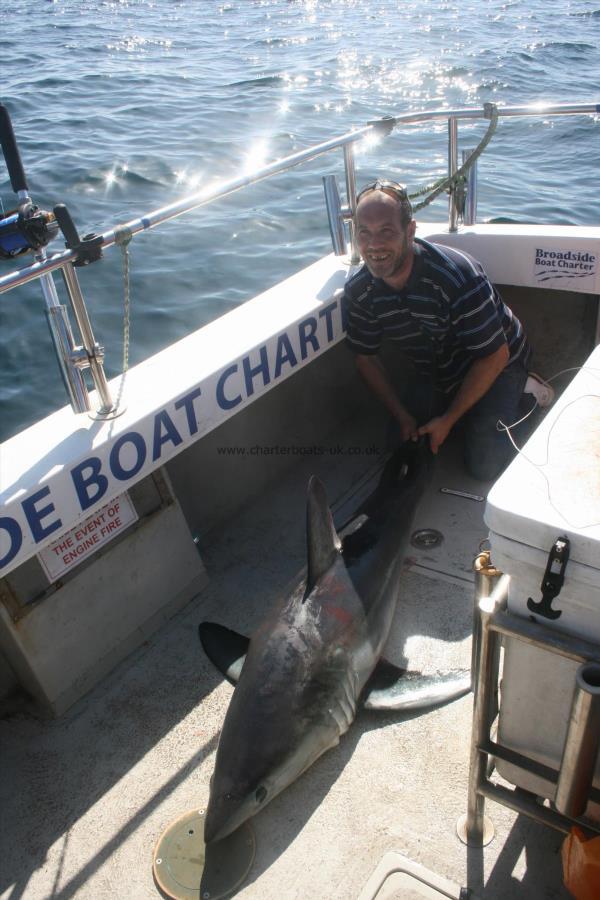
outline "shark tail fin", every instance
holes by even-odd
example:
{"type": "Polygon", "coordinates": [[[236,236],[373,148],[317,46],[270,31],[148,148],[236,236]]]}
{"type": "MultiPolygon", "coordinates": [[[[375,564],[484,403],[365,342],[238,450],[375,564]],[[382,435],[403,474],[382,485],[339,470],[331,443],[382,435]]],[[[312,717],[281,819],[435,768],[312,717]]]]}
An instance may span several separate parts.
{"type": "Polygon", "coordinates": [[[334,526],[331,512],[327,500],[325,489],[322,483],[316,476],[311,476],[308,487],[307,516],[307,576],[306,597],[321,577],[333,564],[341,551],[342,544],[334,526]]]}
{"type": "Polygon", "coordinates": [[[199,626],[199,636],[204,650],[209,659],[231,684],[236,685],[239,679],[250,641],[247,637],[216,623],[208,622],[202,622],[199,626]]]}
{"type": "Polygon", "coordinates": [[[459,670],[452,672],[428,675],[424,675],[418,672],[408,672],[397,667],[385,660],[381,660],[367,684],[363,696],[363,704],[366,709],[381,710],[408,711],[424,709],[453,701],[471,692],[471,673],[467,670],[459,670]]]}

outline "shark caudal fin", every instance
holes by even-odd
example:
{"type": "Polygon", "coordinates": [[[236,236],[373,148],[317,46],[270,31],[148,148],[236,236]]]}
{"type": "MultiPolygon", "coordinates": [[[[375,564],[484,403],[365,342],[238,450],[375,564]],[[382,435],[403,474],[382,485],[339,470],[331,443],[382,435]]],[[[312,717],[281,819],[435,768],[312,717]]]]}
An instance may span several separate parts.
{"type": "Polygon", "coordinates": [[[427,708],[453,701],[471,692],[471,673],[467,669],[427,676],[417,672],[408,672],[397,667],[385,660],[381,660],[367,684],[363,693],[363,705],[366,709],[379,710],[407,711],[427,708]]]}
{"type": "Polygon", "coordinates": [[[204,650],[209,659],[231,684],[236,685],[239,680],[250,641],[247,637],[216,623],[202,622],[199,626],[199,636],[204,650]]]}
{"type": "Polygon", "coordinates": [[[311,476],[308,487],[307,514],[307,574],[306,597],[311,592],[315,585],[322,576],[333,564],[341,551],[341,541],[335,529],[324,486],[317,477],[311,476]]]}

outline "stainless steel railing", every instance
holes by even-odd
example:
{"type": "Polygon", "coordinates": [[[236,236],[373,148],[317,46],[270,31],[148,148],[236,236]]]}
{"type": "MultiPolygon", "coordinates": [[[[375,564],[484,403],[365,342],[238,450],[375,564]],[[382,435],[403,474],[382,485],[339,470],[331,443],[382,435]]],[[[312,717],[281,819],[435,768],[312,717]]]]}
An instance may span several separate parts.
{"type": "MultiPolygon", "coordinates": [[[[127,232],[131,237],[176,217],[332,151],[343,148],[347,204],[339,207],[336,213],[343,223],[348,222],[352,258],[359,260],[353,230],[356,199],[354,145],[368,136],[385,136],[398,127],[438,120],[448,120],[448,173],[451,178],[458,170],[458,121],[489,118],[490,104],[481,108],[442,109],[384,117],[369,123],[365,126],[273,162],[248,175],[215,184],[108,231],[97,237],[101,248],[109,248],[117,242],[119,233],[127,232]]],[[[59,360],[61,370],[80,370],[88,364],[102,403],[98,415],[114,415],[115,411],[103,373],[101,348],[95,343],[79,287],[76,283],[72,266],[78,259],[78,249],[70,249],[37,259],[34,263],[0,277],[0,294],[37,279],[43,279],[47,289],[52,293],[48,280],[56,270],[63,270],[67,289],[80,329],[83,322],[83,347],[68,346],[68,340],[63,351],[71,358],[59,360]]],[[[511,107],[494,107],[499,117],[566,115],[587,115],[600,113],[600,103],[580,104],[539,104],[511,107]]],[[[76,411],[86,410],[89,406],[84,397],[75,402],[74,395],[86,391],[84,380],[77,376],[77,388],[70,390],[70,399],[76,411]]],[[[449,210],[449,230],[456,230],[459,214],[454,191],[450,189],[449,210]]],[[[69,331],[68,323],[63,313],[61,329],[69,331]]],[[[59,353],[58,345],[65,342],[54,339],[59,353]]]]}

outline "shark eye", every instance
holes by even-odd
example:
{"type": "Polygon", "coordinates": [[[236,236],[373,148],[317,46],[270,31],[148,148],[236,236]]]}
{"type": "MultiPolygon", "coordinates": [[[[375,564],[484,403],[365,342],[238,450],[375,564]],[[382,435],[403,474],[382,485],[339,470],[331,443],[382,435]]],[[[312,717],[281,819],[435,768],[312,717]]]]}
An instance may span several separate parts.
{"type": "Polygon", "coordinates": [[[255,798],[258,803],[263,803],[267,795],[267,791],[264,786],[260,786],[255,793],[255,798]]]}

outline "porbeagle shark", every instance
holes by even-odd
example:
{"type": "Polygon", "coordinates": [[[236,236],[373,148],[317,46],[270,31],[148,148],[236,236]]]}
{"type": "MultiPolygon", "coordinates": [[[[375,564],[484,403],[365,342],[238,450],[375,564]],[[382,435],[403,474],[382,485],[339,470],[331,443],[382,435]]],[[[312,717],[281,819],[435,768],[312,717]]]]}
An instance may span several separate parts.
{"type": "Polygon", "coordinates": [[[250,639],[208,621],[200,625],[200,637],[207,655],[236,687],[226,714],[218,745],[205,820],[206,844],[225,838],[303,773],[324,752],[335,745],[352,724],[360,703],[368,708],[403,711],[427,707],[458,698],[471,690],[470,672],[425,677],[405,671],[380,658],[389,633],[396,606],[406,546],[414,513],[431,471],[432,457],[429,448],[421,442],[406,444],[390,458],[375,489],[340,534],[336,532],[323,485],[314,475],[308,485],[307,520],[307,583],[278,605],[250,639]]]}

